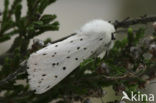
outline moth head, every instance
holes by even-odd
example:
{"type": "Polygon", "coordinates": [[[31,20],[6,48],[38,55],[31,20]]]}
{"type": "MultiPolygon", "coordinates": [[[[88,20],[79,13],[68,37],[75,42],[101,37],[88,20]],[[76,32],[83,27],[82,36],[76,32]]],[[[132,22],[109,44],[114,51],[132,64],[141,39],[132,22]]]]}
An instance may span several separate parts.
{"type": "Polygon", "coordinates": [[[115,29],[114,25],[106,21],[99,19],[95,20],[94,20],[86,24],[81,28],[80,33],[90,36],[93,35],[104,34],[105,37],[109,37],[110,39],[114,39],[115,38],[114,31],[115,33],[115,29]]]}

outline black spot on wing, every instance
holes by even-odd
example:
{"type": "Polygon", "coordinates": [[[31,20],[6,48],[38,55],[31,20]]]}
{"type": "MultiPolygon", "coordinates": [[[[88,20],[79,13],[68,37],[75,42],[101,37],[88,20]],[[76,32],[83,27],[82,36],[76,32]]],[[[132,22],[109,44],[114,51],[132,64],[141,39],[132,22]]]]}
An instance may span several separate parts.
{"type": "Polygon", "coordinates": [[[85,47],[82,49],[86,50],[88,48],[85,47]]]}
{"type": "Polygon", "coordinates": [[[52,66],[55,66],[56,64],[57,63],[52,63],[52,66]]]}
{"type": "Polygon", "coordinates": [[[77,47],[77,50],[81,49],[79,48],[81,47],[77,47]]]}
{"type": "Polygon", "coordinates": [[[45,53],[43,53],[43,55],[48,55],[45,53]]]}
{"type": "Polygon", "coordinates": [[[55,63],[52,63],[52,66],[56,66],[57,65],[58,67],[59,63],[59,62],[55,63]]]}
{"type": "Polygon", "coordinates": [[[66,67],[63,67],[63,70],[66,70],[66,67]]]}
{"type": "Polygon", "coordinates": [[[103,38],[100,38],[99,41],[103,40],[103,38]]]}
{"type": "Polygon", "coordinates": [[[42,76],[46,76],[46,74],[42,74],[42,76]]]}
{"type": "Polygon", "coordinates": [[[57,78],[59,76],[56,75],[53,77],[57,78]]]}
{"type": "Polygon", "coordinates": [[[27,65],[26,69],[30,69],[27,65]]]}
{"type": "Polygon", "coordinates": [[[54,56],[58,53],[54,52],[55,53],[51,56],[54,57],[56,57],[54,56]]]}

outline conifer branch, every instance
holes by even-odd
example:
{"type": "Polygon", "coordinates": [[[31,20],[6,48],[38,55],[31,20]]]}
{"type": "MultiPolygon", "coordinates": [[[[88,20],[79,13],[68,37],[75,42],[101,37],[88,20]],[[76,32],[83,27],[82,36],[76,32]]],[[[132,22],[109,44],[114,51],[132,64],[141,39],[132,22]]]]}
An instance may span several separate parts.
{"type": "MultiPolygon", "coordinates": [[[[145,16],[143,17],[142,17],[138,19],[133,19],[129,20],[129,18],[126,19],[120,22],[119,21],[115,21],[115,23],[113,23],[116,28],[123,28],[127,27],[131,25],[140,24],[145,24],[147,23],[156,21],[156,16],[149,17],[145,16]]],[[[13,80],[19,73],[24,71],[26,64],[25,65],[21,65],[21,67],[15,71],[15,72],[11,74],[7,77],[0,81],[0,86],[6,83],[8,83],[8,81],[13,80]]],[[[121,79],[129,77],[129,74],[125,74],[122,76],[116,77],[104,76],[104,78],[109,79],[116,79],[114,80],[118,79],[121,79]]],[[[68,38],[74,35],[76,35],[76,33],[74,33],[72,34],[62,38],[55,41],[52,41],[51,44],[53,44],[59,42],[68,38]]],[[[4,54],[0,56],[0,64],[2,64],[6,56],[5,55],[7,54],[4,54]]],[[[10,56],[12,55],[10,54],[9,54],[10,56]]]]}
{"type": "Polygon", "coordinates": [[[149,17],[146,15],[142,16],[140,18],[134,19],[130,19],[130,17],[128,17],[122,21],[119,21],[117,20],[113,23],[116,29],[119,28],[126,28],[132,25],[141,24],[146,24],[150,22],[155,22],[156,20],[156,16],[149,16],[149,17]]]}
{"type": "Polygon", "coordinates": [[[20,65],[20,67],[14,72],[10,74],[5,78],[0,81],[0,86],[4,85],[8,83],[10,82],[8,81],[11,81],[15,79],[17,78],[15,77],[17,77],[19,73],[25,72],[27,67],[26,61],[23,61],[20,65]]]}

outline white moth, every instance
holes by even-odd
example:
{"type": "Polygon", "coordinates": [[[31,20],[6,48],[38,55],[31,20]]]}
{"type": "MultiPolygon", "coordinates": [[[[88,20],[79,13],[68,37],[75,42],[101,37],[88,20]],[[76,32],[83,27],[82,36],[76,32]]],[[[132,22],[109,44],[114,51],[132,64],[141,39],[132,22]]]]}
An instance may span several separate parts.
{"type": "Polygon", "coordinates": [[[27,69],[29,82],[31,91],[32,90],[36,90],[35,91],[36,94],[40,94],[45,92],[57,84],[62,80],[76,68],[80,65],[81,62],[86,59],[92,56],[97,56],[104,51],[106,51],[113,46],[112,33],[114,33],[115,29],[113,25],[105,21],[101,20],[94,20],[84,25],[76,34],[76,35],[70,37],[60,42],[55,43],[48,46],[36,52],[31,55],[27,62],[29,69],[27,69]]]}

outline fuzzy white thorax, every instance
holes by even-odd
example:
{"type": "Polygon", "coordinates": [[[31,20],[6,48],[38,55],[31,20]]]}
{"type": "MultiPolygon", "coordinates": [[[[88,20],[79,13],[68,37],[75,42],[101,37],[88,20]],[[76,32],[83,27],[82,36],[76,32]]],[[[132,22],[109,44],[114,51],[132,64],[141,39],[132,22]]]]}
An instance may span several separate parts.
{"type": "Polygon", "coordinates": [[[110,32],[108,33],[113,32],[111,33],[115,32],[115,30],[114,26],[106,21],[99,19],[95,19],[97,20],[94,20],[88,23],[83,26],[82,27],[80,30],[81,33],[82,31],[82,34],[88,34],[86,35],[94,34],[92,35],[99,33],[99,34],[102,33],[106,33],[110,32]]]}

